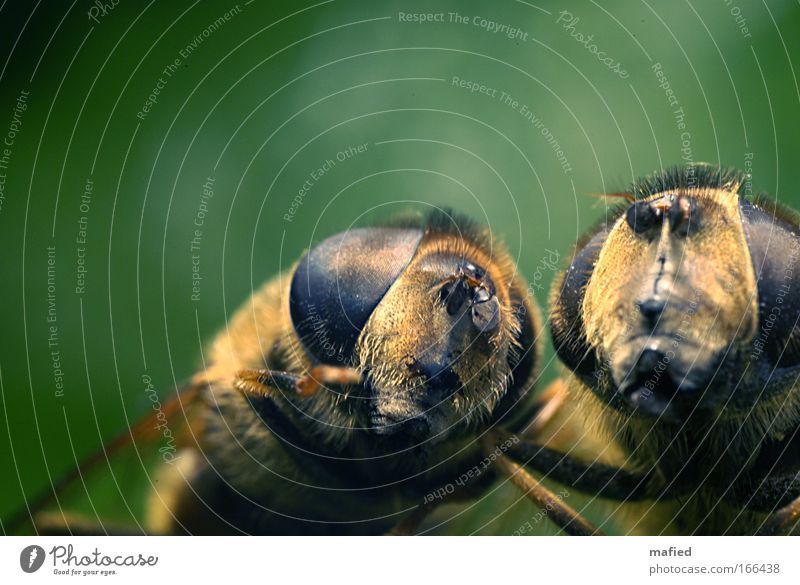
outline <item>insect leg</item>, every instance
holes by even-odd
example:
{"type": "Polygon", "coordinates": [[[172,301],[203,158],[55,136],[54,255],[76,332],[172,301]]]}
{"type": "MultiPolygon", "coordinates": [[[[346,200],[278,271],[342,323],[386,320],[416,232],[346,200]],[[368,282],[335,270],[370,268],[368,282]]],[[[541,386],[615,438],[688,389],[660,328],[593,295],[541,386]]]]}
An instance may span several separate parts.
{"type": "Polygon", "coordinates": [[[313,396],[321,386],[337,386],[360,383],[362,379],[362,374],[353,368],[320,365],[311,368],[307,375],[300,375],[282,371],[263,369],[245,369],[238,372],[235,384],[237,388],[247,394],[263,397],[273,392],[275,388],[287,392],[293,392],[304,398],[313,396]]]}
{"type": "Polygon", "coordinates": [[[534,404],[535,414],[530,421],[515,433],[522,438],[532,438],[540,433],[555,416],[567,397],[567,386],[563,379],[559,378],[550,384],[536,400],[534,404]]]}
{"type": "Polygon", "coordinates": [[[569,535],[581,536],[604,535],[601,531],[564,502],[544,486],[521,466],[503,454],[497,454],[496,451],[491,451],[496,455],[495,464],[523,492],[538,506],[546,511],[551,520],[569,535]]]}
{"type": "Polygon", "coordinates": [[[650,485],[650,477],[645,474],[638,474],[598,462],[586,463],[561,452],[529,442],[521,441],[509,447],[506,453],[509,458],[528,468],[532,469],[559,482],[583,492],[620,501],[637,501],[653,498],[666,493],[654,493],[650,485]]]}

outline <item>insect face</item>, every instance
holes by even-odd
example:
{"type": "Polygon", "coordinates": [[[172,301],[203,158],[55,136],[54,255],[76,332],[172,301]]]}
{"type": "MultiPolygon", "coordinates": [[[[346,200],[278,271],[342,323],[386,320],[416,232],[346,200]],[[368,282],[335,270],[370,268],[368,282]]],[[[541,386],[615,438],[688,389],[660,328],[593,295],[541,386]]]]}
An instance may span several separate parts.
{"type": "Polygon", "coordinates": [[[395,437],[404,436],[412,440],[437,442],[482,420],[486,421],[506,389],[506,383],[510,376],[509,354],[520,349],[514,342],[521,328],[512,312],[509,292],[502,274],[489,256],[476,248],[465,251],[454,239],[431,243],[422,250],[375,310],[364,331],[359,360],[368,373],[369,401],[369,423],[378,435],[395,437]]]}
{"type": "Polygon", "coordinates": [[[557,354],[571,372],[569,386],[583,420],[599,423],[577,430],[597,445],[593,463],[573,459],[566,449],[526,446],[511,456],[579,490],[625,502],[654,500],[631,528],[653,534],[674,531],[686,534],[777,533],[795,530],[800,504],[797,449],[798,433],[797,375],[800,361],[800,301],[797,264],[800,259],[800,215],[763,196],[749,198],[742,192],[746,174],[707,165],[676,167],[636,182],[628,195],[630,203],[578,244],[572,263],[552,289],[551,327],[557,354]]]}
{"type": "Polygon", "coordinates": [[[735,342],[753,337],[756,309],[755,280],[739,215],[737,195],[720,190],[687,190],[657,194],[630,206],[610,231],[587,288],[584,304],[587,337],[597,346],[601,358],[607,361],[616,391],[631,405],[649,414],[671,416],[688,413],[697,406],[713,406],[726,396],[727,375],[718,373],[719,364],[735,349],[735,342]]]}
{"type": "Polygon", "coordinates": [[[426,448],[472,431],[491,420],[501,399],[507,395],[513,405],[534,374],[534,324],[537,312],[516,274],[515,265],[503,248],[493,244],[487,232],[467,225],[449,226],[443,221],[421,228],[384,227],[353,230],[319,243],[298,265],[293,279],[290,303],[293,324],[303,347],[313,362],[348,367],[362,373],[363,382],[351,388],[337,412],[346,407],[352,426],[371,435],[370,445],[383,450],[412,445],[426,448]]]}

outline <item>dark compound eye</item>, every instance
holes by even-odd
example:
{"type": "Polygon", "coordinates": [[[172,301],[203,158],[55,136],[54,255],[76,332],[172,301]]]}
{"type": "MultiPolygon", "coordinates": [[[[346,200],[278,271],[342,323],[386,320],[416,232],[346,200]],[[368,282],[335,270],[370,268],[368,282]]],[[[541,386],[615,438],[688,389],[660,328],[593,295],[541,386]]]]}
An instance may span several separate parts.
{"type": "Polygon", "coordinates": [[[663,212],[661,208],[655,206],[650,202],[637,202],[628,208],[626,215],[626,221],[635,233],[640,234],[647,232],[662,221],[663,217],[663,212]]]}
{"type": "Polygon", "coordinates": [[[414,255],[423,234],[421,230],[391,228],[360,228],[333,236],[314,246],[299,263],[292,278],[289,305],[292,322],[303,345],[315,362],[336,365],[351,363],[358,338],[369,318],[393,283],[398,279],[414,255]]]}

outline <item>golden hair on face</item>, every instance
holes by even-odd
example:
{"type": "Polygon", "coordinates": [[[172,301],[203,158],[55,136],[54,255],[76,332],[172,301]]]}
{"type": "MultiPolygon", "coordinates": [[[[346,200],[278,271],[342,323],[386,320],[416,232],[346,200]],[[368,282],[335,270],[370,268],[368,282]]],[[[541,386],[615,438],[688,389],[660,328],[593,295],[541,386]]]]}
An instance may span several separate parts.
{"type": "Polygon", "coordinates": [[[767,521],[767,513],[800,497],[800,485],[787,479],[800,469],[800,461],[790,461],[800,426],[800,402],[795,377],[800,371],[800,271],[796,270],[800,251],[798,215],[761,197],[751,200],[742,195],[743,173],[705,165],[677,167],[639,181],[630,190],[630,201],[579,242],[570,266],[552,286],[550,323],[557,353],[569,371],[570,386],[580,413],[601,423],[602,433],[596,447],[617,453],[617,461],[641,476],[636,488],[626,492],[628,499],[653,498],[661,502],[682,501],[661,514],[653,512],[650,520],[637,518],[635,524],[656,531],[754,533],[767,521]]]}

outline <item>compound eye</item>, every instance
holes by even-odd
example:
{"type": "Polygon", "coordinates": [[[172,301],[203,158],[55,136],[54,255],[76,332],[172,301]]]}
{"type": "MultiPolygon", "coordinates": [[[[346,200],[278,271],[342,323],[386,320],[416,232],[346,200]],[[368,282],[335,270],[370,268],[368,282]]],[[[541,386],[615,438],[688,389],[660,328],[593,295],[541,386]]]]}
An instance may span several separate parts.
{"type": "Polygon", "coordinates": [[[637,202],[628,208],[626,215],[626,220],[628,224],[635,233],[640,234],[647,232],[662,221],[663,217],[663,210],[659,207],[654,206],[651,202],[637,202]]]}
{"type": "Polygon", "coordinates": [[[360,335],[371,315],[393,283],[399,278],[413,257],[423,234],[422,230],[393,228],[358,228],[331,237],[314,246],[297,265],[291,284],[289,306],[292,323],[304,347],[315,363],[339,365],[352,363],[354,350],[360,335]]]}

